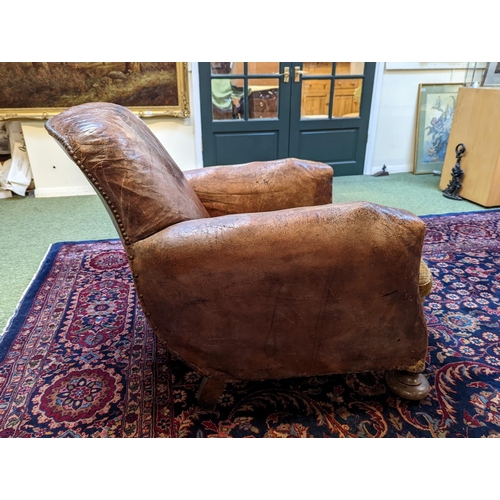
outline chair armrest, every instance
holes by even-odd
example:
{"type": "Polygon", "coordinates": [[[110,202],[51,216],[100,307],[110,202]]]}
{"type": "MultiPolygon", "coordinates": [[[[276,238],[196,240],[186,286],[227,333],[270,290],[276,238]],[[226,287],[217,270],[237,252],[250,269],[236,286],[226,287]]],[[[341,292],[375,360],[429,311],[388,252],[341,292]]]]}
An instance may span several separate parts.
{"type": "Polygon", "coordinates": [[[144,309],[159,332],[168,332],[163,339],[171,349],[187,362],[199,367],[206,374],[221,378],[260,379],[324,373],[407,368],[423,362],[427,347],[427,333],[419,293],[419,266],[426,224],[409,212],[367,203],[340,203],[327,205],[186,221],[167,228],[133,245],[133,270],[144,309]]]}
{"type": "Polygon", "coordinates": [[[292,158],[262,162],[255,162],[238,165],[211,167],[187,171],[183,173],[211,216],[218,216],[230,214],[270,211],[296,207],[321,205],[332,203],[332,183],[333,171],[331,167],[322,163],[292,158]]]}

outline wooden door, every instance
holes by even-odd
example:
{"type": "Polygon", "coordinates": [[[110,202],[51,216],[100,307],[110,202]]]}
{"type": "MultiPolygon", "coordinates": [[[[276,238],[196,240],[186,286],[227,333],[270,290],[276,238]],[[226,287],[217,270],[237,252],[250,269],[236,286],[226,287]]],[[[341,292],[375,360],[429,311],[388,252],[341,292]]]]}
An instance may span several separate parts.
{"type": "Polygon", "coordinates": [[[289,146],[289,156],[314,160],[329,164],[334,170],[335,176],[363,174],[371,102],[375,68],[375,63],[336,62],[304,62],[293,63],[292,72],[293,85],[291,94],[289,146]]]}
{"type": "Polygon", "coordinates": [[[203,150],[204,166],[236,164],[260,160],[269,160],[288,157],[288,142],[290,99],[290,63],[269,62],[265,63],[233,62],[213,62],[211,63],[199,63],[203,150]]]}

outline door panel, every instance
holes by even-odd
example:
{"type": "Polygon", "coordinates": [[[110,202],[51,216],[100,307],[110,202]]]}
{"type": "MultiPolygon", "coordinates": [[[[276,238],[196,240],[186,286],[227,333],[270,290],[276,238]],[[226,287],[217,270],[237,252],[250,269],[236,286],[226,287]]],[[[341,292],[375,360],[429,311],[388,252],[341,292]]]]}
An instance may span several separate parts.
{"type": "Polygon", "coordinates": [[[270,131],[268,132],[252,132],[230,133],[217,133],[213,135],[215,156],[214,161],[214,165],[227,165],[251,162],[252,161],[264,161],[276,159],[278,157],[279,143],[278,131],[270,131]]]}
{"type": "Polygon", "coordinates": [[[254,62],[237,62],[233,63],[199,63],[204,166],[223,165],[291,157],[321,161],[332,166],[336,176],[362,174],[363,170],[375,67],[375,63],[353,62],[306,62],[302,63],[254,62]]]}
{"type": "Polygon", "coordinates": [[[304,158],[307,151],[314,151],[315,161],[327,162],[333,166],[347,162],[352,165],[356,160],[356,150],[358,135],[358,129],[352,129],[350,130],[319,130],[303,131],[300,133],[298,153],[299,158],[304,158]]]}

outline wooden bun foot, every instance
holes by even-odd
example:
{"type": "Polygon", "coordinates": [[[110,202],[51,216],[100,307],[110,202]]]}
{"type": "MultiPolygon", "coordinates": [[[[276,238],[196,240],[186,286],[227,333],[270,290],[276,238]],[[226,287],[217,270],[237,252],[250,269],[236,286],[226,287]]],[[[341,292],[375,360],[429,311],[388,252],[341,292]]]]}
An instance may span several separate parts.
{"type": "Polygon", "coordinates": [[[386,373],[386,382],[390,389],[398,396],[405,399],[418,401],[423,399],[430,393],[430,386],[425,376],[420,373],[413,373],[406,371],[401,371],[393,370],[386,373]]]}
{"type": "Polygon", "coordinates": [[[213,412],[215,409],[218,400],[220,396],[224,390],[226,386],[226,382],[220,380],[204,377],[202,381],[197,395],[199,404],[203,410],[213,412]]]}

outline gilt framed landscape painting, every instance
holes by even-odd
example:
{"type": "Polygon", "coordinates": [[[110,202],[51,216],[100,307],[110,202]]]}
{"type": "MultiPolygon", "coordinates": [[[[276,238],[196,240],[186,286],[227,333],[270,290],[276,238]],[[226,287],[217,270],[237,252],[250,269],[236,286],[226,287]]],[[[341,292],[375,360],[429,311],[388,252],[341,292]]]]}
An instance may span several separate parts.
{"type": "Polygon", "coordinates": [[[141,117],[167,116],[188,117],[189,111],[187,63],[178,62],[10,62],[0,62],[0,120],[17,119],[46,119],[71,106],[88,102],[108,102],[123,105],[141,117]]]}
{"type": "Polygon", "coordinates": [[[452,123],[458,91],[462,84],[419,84],[418,97],[413,174],[427,174],[442,170],[452,123]]]}

